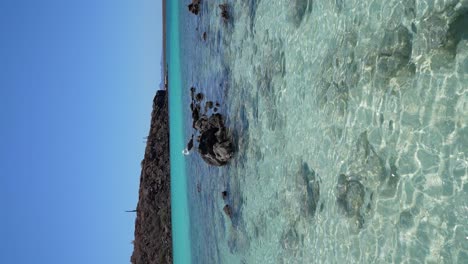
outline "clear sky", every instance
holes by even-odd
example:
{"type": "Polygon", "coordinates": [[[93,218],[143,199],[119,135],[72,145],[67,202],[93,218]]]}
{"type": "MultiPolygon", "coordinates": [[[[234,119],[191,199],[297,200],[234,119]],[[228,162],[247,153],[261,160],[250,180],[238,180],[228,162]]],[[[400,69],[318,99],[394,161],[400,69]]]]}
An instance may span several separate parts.
{"type": "Polygon", "coordinates": [[[0,262],[16,264],[44,263],[79,264],[98,263],[103,264],[128,263],[133,248],[134,214],[123,211],[135,209],[138,197],[140,165],[145,149],[144,138],[148,133],[153,96],[160,85],[161,77],[162,33],[161,0],[86,0],[74,1],[52,0],[0,0],[0,133],[1,137],[0,158],[0,262]]]}

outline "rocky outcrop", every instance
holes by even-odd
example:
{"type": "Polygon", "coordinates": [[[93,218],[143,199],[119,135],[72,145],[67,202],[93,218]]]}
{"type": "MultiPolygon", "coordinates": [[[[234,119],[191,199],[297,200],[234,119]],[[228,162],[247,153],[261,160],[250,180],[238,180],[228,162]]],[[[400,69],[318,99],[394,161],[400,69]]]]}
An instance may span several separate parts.
{"type": "Polygon", "coordinates": [[[200,134],[198,150],[204,161],[211,165],[218,166],[226,165],[233,155],[233,147],[232,142],[227,133],[221,114],[217,113],[209,117],[203,116],[196,122],[195,127],[199,132],[200,134]]]}
{"type": "Polygon", "coordinates": [[[131,263],[138,264],[156,264],[172,263],[171,205],[170,196],[170,174],[169,151],[169,135],[168,106],[167,91],[159,90],[156,95],[153,102],[153,109],[151,119],[151,125],[147,141],[144,158],[141,164],[142,168],[140,178],[139,199],[136,211],[137,215],[135,223],[135,230],[134,249],[131,259],[131,263]]]}
{"type": "MultiPolygon", "coordinates": [[[[214,166],[222,166],[227,164],[234,154],[234,148],[232,139],[227,129],[224,124],[223,118],[220,113],[216,113],[217,108],[213,106],[213,101],[207,101],[204,108],[204,113],[202,113],[201,104],[205,98],[203,93],[196,93],[196,89],[192,86],[191,91],[191,95],[192,101],[190,106],[192,111],[192,125],[195,130],[195,134],[198,134],[197,140],[198,144],[198,151],[205,162],[214,166]]],[[[188,151],[193,147],[193,140],[194,134],[186,147],[188,151]]],[[[217,102],[215,106],[220,106],[217,102]]]]}

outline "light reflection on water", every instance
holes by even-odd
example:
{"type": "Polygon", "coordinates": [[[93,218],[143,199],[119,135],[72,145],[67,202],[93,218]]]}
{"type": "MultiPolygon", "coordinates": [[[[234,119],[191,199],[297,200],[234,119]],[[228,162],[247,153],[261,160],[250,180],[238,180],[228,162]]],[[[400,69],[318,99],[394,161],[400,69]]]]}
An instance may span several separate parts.
{"type": "MultiPolygon", "coordinates": [[[[468,260],[468,126],[468,24],[467,1],[304,1],[250,1],[230,1],[234,23],[224,25],[220,19],[217,3],[203,3],[202,15],[198,18],[183,11],[184,53],[183,85],[187,90],[183,108],[189,118],[189,89],[192,85],[204,93],[208,100],[219,101],[238,146],[237,156],[228,167],[210,168],[196,155],[187,156],[188,166],[193,261],[198,263],[462,263],[468,260]],[[223,208],[226,203],[231,205],[234,213],[232,221],[224,215],[223,208]],[[220,195],[226,189],[230,194],[226,202],[220,195]],[[207,41],[202,40],[203,32],[207,32],[207,41]],[[310,170],[304,173],[304,163],[310,170]]],[[[191,120],[186,119],[186,140],[191,136],[191,120]]]]}

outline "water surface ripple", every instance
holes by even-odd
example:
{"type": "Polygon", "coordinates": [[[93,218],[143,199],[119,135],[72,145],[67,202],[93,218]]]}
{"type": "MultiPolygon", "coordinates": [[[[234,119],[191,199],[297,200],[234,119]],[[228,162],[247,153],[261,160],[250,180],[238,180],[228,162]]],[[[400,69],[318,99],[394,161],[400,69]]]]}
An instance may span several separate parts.
{"type": "Polygon", "coordinates": [[[227,116],[227,124],[236,140],[239,152],[229,166],[218,168],[208,167],[195,152],[187,157],[188,169],[193,263],[468,263],[468,2],[451,0],[433,1],[334,0],[330,1],[314,0],[245,0],[228,1],[232,15],[232,23],[223,23],[217,1],[203,1],[200,16],[189,15],[184,7],[183,29],[185,33],[183,81],[187,91],[183,107],[186,114],[186,139],[191,135],[189,88],[193,85],[209,99],[221,103],[220,112],[227,116]],[[222,211],[226,202],[232,206],[233,218],[229,219],[222,211]],[[225,202],[220,195],[225,189],[229,194],[225,202]],[[204,31],[207,37],[206,42],[202,37],[204,31]]]}

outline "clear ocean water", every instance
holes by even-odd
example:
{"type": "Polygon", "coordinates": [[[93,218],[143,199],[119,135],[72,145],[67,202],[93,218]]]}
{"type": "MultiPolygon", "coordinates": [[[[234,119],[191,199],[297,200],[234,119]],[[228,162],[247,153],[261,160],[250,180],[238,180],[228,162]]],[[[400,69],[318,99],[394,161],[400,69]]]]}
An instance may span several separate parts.
{"type": "MultiPolygon", "coordinates": [[[[259,0],[227,1],[232,19],[226,23],[221,19],[219,5],[225,1],[202,1],[200,16],[188,12],[185,2],[170,6],[178,15],[178,21],[169,20],[170,36],[180,33],[180,39],[169,38],[169,76],[171,91],[171,118],[179,118],[171,131],[171,159],[172,179],[185,174],[185,184],[173,192],[173,199],[187,199],[189,216],[174,213],[174,233],[183,229],[186,236],[174,245],[188,252],[192,263],[454,263],[468,263],[468,1],[464,0],[349,0],[259,0]],[[218,168],[206,165],[195,150],[188,157],[181,154],[193,131],[190,108],[190,89],[193,85],[206,99],[218,102],[237,147],[236,156],[228,166],[218,168]],[[180,52],[180,74],[174,70],[173,50],[180,52]],[[232,220],[224,214],[223,208],[227,203],[233,210],[232,220]],[[220,192],[227,190],[228,198],[224,201],[220,192]]],[[[188,257],[176,263],[188,263],[188,257]]]]}

